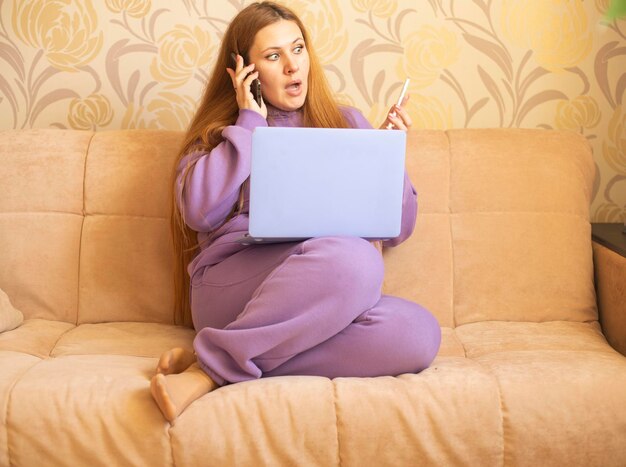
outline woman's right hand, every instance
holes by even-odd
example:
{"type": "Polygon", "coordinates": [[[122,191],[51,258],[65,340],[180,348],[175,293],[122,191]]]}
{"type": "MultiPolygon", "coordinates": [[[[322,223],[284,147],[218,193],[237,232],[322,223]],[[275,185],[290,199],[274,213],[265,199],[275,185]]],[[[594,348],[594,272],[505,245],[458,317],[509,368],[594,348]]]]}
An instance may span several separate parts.
{"type": "Polygon", "coordinates": [[[235,70],[228,68],[226,69],[231,78],[236,94],[237,103],[240,109],[249,109],[255,111],[267,119],[267,108],[263,99],[259,107],[251,91],[251,85],[253,80],[258,78],[258,72],[254,70],[255,64],[250,64],[243,67],[243,57],[236,55],[236,65],[235,70]]]}

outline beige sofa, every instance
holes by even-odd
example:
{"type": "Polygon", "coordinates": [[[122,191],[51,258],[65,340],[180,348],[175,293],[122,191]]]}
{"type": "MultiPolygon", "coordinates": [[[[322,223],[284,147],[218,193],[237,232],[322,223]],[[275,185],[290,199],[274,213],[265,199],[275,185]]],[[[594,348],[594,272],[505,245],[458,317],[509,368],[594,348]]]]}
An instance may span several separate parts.
{"type": "Polygon", "coordinates": [[[625,346],[626,261],[596,245],[598,277],[602,277],[603,322],[612,328],[602,329],[598,321],[589,212],[594,166],[589,146],[581,136],[565,132],[513,129],[475,130],[411,131],[408,139],[407,168],[419,194],[419,213],[414,235],[402,245],[385,251],[386,273],[385,292],[415,300],[433,311],[444,330],[441,351],[431,367],[422,373],[372,379],[305,377],[270,378],[223,387],[193,403],[172,426],[163,419],[148,390],[159,353],[173,346],[191,347],[194,330],[173,324],[168,210],[170,169],[183,133],[170,131],[133,131],[89,132],[54,130],[0,131],[0,286],[26,318],[20,328],[0,334],[0,466],[80,465],[150,466],[167,465],[344,465],[617,466],[626,464],[626,358],[608,344],[604,333],[625,346]],[[612,272],[603,275],[605,262],[612,272]]]}

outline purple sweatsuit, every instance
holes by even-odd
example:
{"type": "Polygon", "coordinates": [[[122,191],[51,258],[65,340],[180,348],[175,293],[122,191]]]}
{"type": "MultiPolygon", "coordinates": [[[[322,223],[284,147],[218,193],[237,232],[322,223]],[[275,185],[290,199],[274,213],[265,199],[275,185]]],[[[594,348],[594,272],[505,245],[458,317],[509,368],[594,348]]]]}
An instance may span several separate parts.
{"type": "MultiPolygon", "coordinates": [[[[396,297],[381,295],[384,268],[381,256],[371,243],[358,237],[323,237],[297,242],[246,246],[233,241],[248,231],[249,192],[245,191],[243,212],[216,230],[210,243],[206,241],[208,233],[222,223],[238,199],[240,186],[250,176],[251,132],[257,126],[302,126],[302,113],[281,111],[268,105],[268,120],[252,110],[241,110],[235,124],[223,129],[224,140],[210,152],[194,152],[183,158],[178,167],[178,201],[188,226],[198,232],[201,250],[188,269],[191,279],[191,307],[194,326],[197,332],[194,345],[200,366],[219,384],[280,375],[317,375],[329,377],[394,375],[418,372],[429,366],[439,350],[441,335],[438,322],[426,309],[412,302],[396,297]],[[182,174],[189,161],[197,161],[186,178],[185,190],[181,190],[182,174]]],[[[416,192],[405,173],[401,234],[385,242],[384,246],[395,246],[408,238],[414,229],[417,211],[416,192]]],[[[356,109],[343,106],[342,111],[354,128],[372,128],[356,109]]]]}

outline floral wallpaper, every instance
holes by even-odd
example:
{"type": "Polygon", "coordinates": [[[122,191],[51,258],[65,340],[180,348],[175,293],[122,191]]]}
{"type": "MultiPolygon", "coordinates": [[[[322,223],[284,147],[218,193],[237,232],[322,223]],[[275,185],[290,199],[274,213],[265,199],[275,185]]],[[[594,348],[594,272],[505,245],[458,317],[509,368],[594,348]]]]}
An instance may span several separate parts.
{"type": "MultiPolygon", "coordinates": [[[[409,109],[415,128],[519,127],[569,129],[583,134],[591,143],[598,168],[591,218],[600,222],[621,222],[626,208],[626,115],[624,97],[626,86],[626,19],[607,19],[608,0],[282,0],[299,14],[308,27],[338,100],[359,108],[376,127],[396,98],[405,76],[411,78],[409,109]]],[[[184,129],[194,112],[228,21],[251,1],[233,0],[0,0],[0,128],[67,128],[99,130],[129,128],[184,129]]]]}

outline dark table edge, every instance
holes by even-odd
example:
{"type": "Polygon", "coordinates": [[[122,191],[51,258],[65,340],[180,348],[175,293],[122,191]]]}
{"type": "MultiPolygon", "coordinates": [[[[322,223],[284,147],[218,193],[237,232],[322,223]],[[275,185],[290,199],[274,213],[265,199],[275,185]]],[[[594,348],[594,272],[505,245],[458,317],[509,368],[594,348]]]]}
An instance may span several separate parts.
{"type": "Polygon", "coordinates": [[[592,240],[617,253],[626,258],[626,234],[622,233],[622,229],[624,228],[624,224],[612,223],[592,223],[592,240]],[[616,226],[616,230],[623,238],[623,242],[620,242],[621,244],[613,242],[609,239],[606,238],[599,233],[594,231],[594,226],[607,226],[612,225],[616,226]]]}

